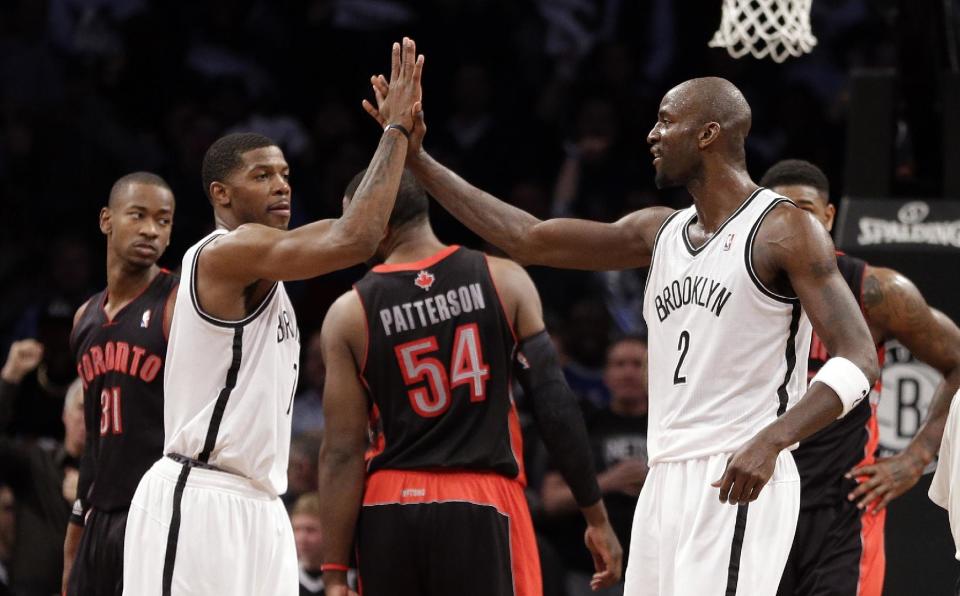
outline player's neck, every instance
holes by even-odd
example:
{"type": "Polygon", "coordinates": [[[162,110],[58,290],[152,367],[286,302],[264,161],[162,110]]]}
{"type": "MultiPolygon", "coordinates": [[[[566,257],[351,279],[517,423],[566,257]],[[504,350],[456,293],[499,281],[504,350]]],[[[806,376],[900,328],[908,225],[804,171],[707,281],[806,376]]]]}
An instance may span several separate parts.
{"type": "Polygon", "coordinates": [[[727,164],[712,167],[709,163],[704,165],[703,173],[695,179],[688,183],[686,188],[693,198],[699,223],[706,232],[713,232],[759,187],[752,180],[745,169],[727,164]]]}
{"type": "Polygon", "coordinates": [[[395,263],[404,263],[418,261],[431,256],[443,249],[446,245],[439,240],[428,226],[426,229],[419,228],[391,240],[387,253],[388,255],[384,262],[388,264],[395,263]]]}
{"type": "Polygon", "coordinates": [[[107,310],[115,312],[139,295],[147,285],[149,285],[160,271],[160,267],[155,264],[145,268],[134,268],[119,259],[108,257],[107,268],[107,310]]]}

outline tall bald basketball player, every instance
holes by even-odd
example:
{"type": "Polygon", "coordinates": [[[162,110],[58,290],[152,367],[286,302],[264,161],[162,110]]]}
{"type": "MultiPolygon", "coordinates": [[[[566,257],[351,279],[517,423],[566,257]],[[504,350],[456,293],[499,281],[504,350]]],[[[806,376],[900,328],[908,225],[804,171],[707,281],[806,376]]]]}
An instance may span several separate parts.
{"type": "Polygon", "coordinates": [[[108,203],[100,212],[100,228],[107,239],[106,288],[78,308],[70,341],[83,388],[86,441],[79,474],[78,501],[67,529],[63,583],[68,596],[118,596],[122,593],[124,534],[130,503],[140,478],[163,452],[163,372],[178,277],[156,264],[169,244],[175,207],[173,194],[164,179],[147,172],[136,172],[119,178],[111,188],[108,203]]]}
{"type": "MultiPolygon", "coordinates": [[[[837,253],[838,267],[861,307],[882,363],[884,342],[894,338],[908,348],[915,357],[940,371],[945,380],[937,387],[927,420],[906,449],[898,455],[876,461],[878,430],[875,408],[881,392],[879,381],[873,388],[870,399],[860,403],[850,414],[802,441],[793,453],[801,478],[801,508],[797,531],[779,592],[780,596],[881,596],[885,570],[884,539],[885,505],[914,485],[938,450],[951,397],[960,386],[960,330],[944,313],[931,308],[911,281],[897,271],[872,266],[850,255],[837,253]],[[864,480],[860,485],[846,473],[853,469],[864,480]]],[[[814,164],[800,160],[784,160],[769,168],[760,183],[791,199],[802,209],[812,213],[828,231],[832,229],[835,210],[829,199],[829,183],[825,174],[814,164]]],[[[830,356],[816,335],[810,351],[808,375],[814,375],[830,356]]]]}
{"type": "MultiPolygon", "coordinates": [[[[746,171],[744,143],[752,119],[749,105],[737,87],[719,77],[689,80],[670,90],[661,101],[657,122],[648,135],[658,187],[685,186],[695,203],[679,212],[657,206],[635,212],[612,224],[570,219],[542,221],[473,187],[422,150],[423,120],[419,116],[407,165],[435,198],[468,227],[521,262],[597,271],[650,266],[644,305],[649,332],[649,476],[638,500],[624,591],[629,596],[649,595],[732,594],[768,596],[775,594],[792,541],[799,508],[800,480],[788,448],[852,409],[867,394],[878,375],[876,352],[860,311],[837,268],[831,240],[820,224],[785,198],[755,184],[746,171]],[[809,349],[811,323],[833,356],[807,389],[805,355],[809,349]]],[[[371,79],[380,97],[391,91],[383,78],[371,79]]],[[[373,117],[382,117],[370,103],[364,105],[373,117]]]]}
{"type": "Polygon", "coordinates": [[[387,101],[388,123],[355,199],[340,219],[319,221],[288,232],[291,200],[288,165],[274,141],[256,134],[231,134],[216,141],[205,154],[202,174],[205,189],[212,204],[218,229],[186,251],[170,336],[165,379],[165,456],[146,473],[134,496],[126,534],[124,593],[130,596],[204,595],[295,596],[299,590],[297,560],[291,526],[279,496],[285,491],[291,427],[291,406],[298,374],[299,336],[295,314],[281,282],[312,277],[365,261],[374,253],[382,235],[398,189],[415,106],[419,106],[422,57],[416,58],[412,39],[393,46],[391,79],[397,91],[387,101]]]}
{"type": "MultiPolygon", "coordinates": [[[[329,596],[346,594],[345,573],[356,532],[360,583],[366,596],[541,596],[542,587],[537,546],[524,494],[525,478],[519,423],[511,392],[515,372],[529,399],[541,437],[568,482],[588,524],[584,539],[595,560],[594,589],[618,583],[621,572],[620,546],[610,524],[594,471],[585,426],[574,396],[564,380],[553,344],[544,328],[539,297],[530,277],[517,263],[438,241],[429,223],[427,195],[411,174],[405,172],[387,234],[377,254],[386,263],[375,267],[329,309],[321,335],[328,374],[323,395],[327,427],[320,465],[323,506],[325,581],[329,596]],[[364,477],[367,431],[372,425],[377,435],[364,477]]],[[[359,174],[347,189],[346,197],[352,197],[359,174]]]]}

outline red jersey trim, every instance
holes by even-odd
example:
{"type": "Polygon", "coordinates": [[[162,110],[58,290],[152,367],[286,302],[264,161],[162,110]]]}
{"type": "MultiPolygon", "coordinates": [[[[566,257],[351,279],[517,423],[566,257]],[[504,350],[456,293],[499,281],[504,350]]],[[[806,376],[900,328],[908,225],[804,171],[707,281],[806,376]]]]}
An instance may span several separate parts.
{"type": "Polygon", "coordinates": [[[127,310],[128,307],[145,294],[148,289],[163,275],[171,274],[169,270],[165,268],[160,268],[157,274],[148,282],[140,290],[134,297],[116,312],[112,318],[106,313],[105,306],[109,298],[109,287],[106,288],[100,305],[100,309],[103,314],[106,321],[102,326],[108,326],[113,325],[118,317],[127,310]]]}
{"type": "Polygon", "coordinates": [[[372,272],[383,273],[402,271],[413,271],[426,268],[434,265],[457,251],[461,247],[458,245],[450,245],[431,256],[414,262],[385,264],[379,265],[372,268],[372,272]]]}

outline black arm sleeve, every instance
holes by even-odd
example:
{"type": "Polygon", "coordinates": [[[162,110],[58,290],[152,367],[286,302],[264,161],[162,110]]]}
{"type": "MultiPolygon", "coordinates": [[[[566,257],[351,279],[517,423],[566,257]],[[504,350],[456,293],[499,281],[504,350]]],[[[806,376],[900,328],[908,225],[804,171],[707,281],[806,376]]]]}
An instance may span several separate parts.
{"type": "Polygon", "coordinates": [[[548,334],[546,330],[521,340],[515,368],[516,376],[525,393],[529,396],[538,429],[552,459],[571,490],[579,507],[591,506],[600,500],[601,492],[598,484],[584,420],[576,398],[563,376],[556,351],[548,334]]]}

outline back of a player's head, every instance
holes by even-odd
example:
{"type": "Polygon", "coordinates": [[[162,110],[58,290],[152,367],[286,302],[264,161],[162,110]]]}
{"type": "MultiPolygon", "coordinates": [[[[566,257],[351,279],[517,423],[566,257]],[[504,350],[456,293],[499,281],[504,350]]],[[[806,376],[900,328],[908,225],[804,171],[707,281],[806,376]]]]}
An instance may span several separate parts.
{"type": "Polygon", "coordinates": [[[786,159],[778,162],[769,168],[763,176],[760,182],[761,186],[770,188],[786,186],[806,186],[816,189],[825,198],[829,197],[829,181],[824,172],[814,164],[808,161],[796,159],[786,159]]]}
{"type": "Polygon", "coordinates": [[[134,184],[147,185],[154,186],[169,191],[172,196],[172,191],[169,185],[163,178],[156,174],[144,171],[138,171],[123,176],[114,183],[111,189],[108,201],[108,206],[112,208],[116,206],[116,201],[123,195],[125,190],[130,186],[134,184]]]}
{"type": "MultiPolygon", "coordinates": [[[[429,213],[429,200],[423,187],[412,173],[404,168],[400,182],[397,197],[388,223],[389,227],[395,230],[411,224],[417,223],[427,220],[429,213]]],[[[352,200],[367,170],[365,169],[354,176],[348,185],[344,194],[347,199],[352,200]]]]}
{"type": "Polygon", "coordinates": [[[210,199],[210,187],[213,182],[221,182],[235,170],[243,164],[243,154],[249,151],[266,147],[278,146],[276,142],[268,137],[257,133],[232,133],[218,139],[208,148],[203,159],[201,175],[205,193],[210,199]]]}

